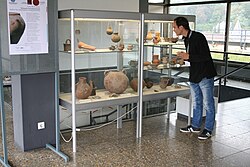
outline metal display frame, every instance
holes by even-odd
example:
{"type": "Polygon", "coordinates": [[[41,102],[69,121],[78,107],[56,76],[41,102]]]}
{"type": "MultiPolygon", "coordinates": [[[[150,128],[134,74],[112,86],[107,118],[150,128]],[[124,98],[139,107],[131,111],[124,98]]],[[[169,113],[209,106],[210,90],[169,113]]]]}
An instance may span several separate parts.
{"type": "MultiPolygon", "coordinates": [[[[0,98],[1,102],[0,106],[1,114],[1,123],[2,139],[3,153],[3,157],[0,157],[0,160],[1,164],[5,166],[5,167],[9,167],[10,166],[8,162],[8,152],[6,138],[6,126],[5,119],[4,102],[3,86],[3,82],[1,80],[0,85],[0,92],[1,96],[0,98]]],[[[3,78],[2,71],[2,58],[0,58],[0,78],[3,78]]],[[[1,49],[2,51],[1,47],[2,48],[0,44],[0,51],[1,49]]],[[[0,32],[0,37],[2,36],[0,32]]],[[[0,43],[1,45],[1,40],[0,43]]]]}
{"type": "Polygon", "coordinates": [[[1,13],[2,17],[1,22],[2,23],[0,31],[0,76],[1,80],[0,85],[0,98],[1,102],[0,103],[1,121],[2,142],[3,152],[3,157],[0,157],[0,162],[3,166],[8,167],[10,167],[8,160],[8,152],[6,134],[6,125],[5,118],[6,120],[5,114],[4,105],[3,80],[2,82],[3,74],[3,66],[2,62],[3,56],[1,56],[7,54],[8,50],[8,43],[2,41],[6,41],[8,29],[8,24],[7,16],[8,18],[7,11],[7,1],[1,1],[0,4],[1,13]]]}
{"type": "MultiPolygon", "coordinates": [[[[75,25],[74,20],[77,18],[98,19],[124,20],[129,20],[140,21],[140,14],[138,13],[126,12],[103,11],[97,10],[86,10],[76,9],[73,9],[69,10],[65,10],[59,11],[58,18],[61,19],[70,19],[71,33],[70,31],[71,37],[71,86],[71,90],[76,90],[75,89],[75,56],[76,52],[75,47],[75,25]]],[[[71,108],[70,106],[72,113],[72,129],[73,151],[75,154],[76,150],[76,100],[75,93],[76,92],[72,91],[71,108]]],[[[118,55],[117,62],[117,70],[121,70],[123,67],[122,56],[123,52],[117,52],[117,57],[118,55]]],[[[121,129],[121,119],[118,119],[117,123],[117,127],[121,129]]],[[[120,112],[118,111],[122,108],[118,105],[117,106],[117,111],[118,109],[117,116],[119,117],[120,112]]],[[[141,54],[139,50],[139,55],[141,54]]],[[[140,60],[140,55],[139,58],[140,60]]]]}
{"type": "MultiPolygon", "coordinates": [[[[148,93],[150,94],[144,94],[143,87],[143,58],[145,46],[143,44],[145,31],[144,28],[146,20],[164,21],[168,20],[173,22],[173,19],[179,15],[150,14],[139,13],[107,11],[91,10],[72,9],[70,10],[65,10],[59,11],[58,19],[65,19],[70,20],[71,48],[71,52],[68,53],[71,54],[71,90],[75,90],[75,54],[77,54],[75,48],[75,25],[74,21],[76,18],[99,19],[120,19],[135,20],[140,23],[139,28],[139,46],[138,69],[138,77],[139,81],[138,86],[138,94],[134,94],[128,97],[116,98],[111,99],[107,100],[106,99],[88,102],[76,103],[75,91],[72,91],[71,96],[68,94],[61,94],[59,98],[59,104],[64,107],[68,109],[72,112],[72,134],[73,142],[72,149],[74,154],[76,151],[76,111],[111,105],[117,105],[118,112],[117,117],[119,118],[119,105],[130,103],[137,103],[137,109],[136,138],[139,139],[142,137],[142,110],[143,102],[149,100],[155,99],[168,98],[168,102],[170,102],[170,97],[185,95],[190,95],[190,91],[189,88],[177,89],[174,91],[164,91],[159,93],[153,92],[148,93]]],[[[122,63],[118,57],[117,68],[118,70],[122,68],[122,63]]],[[[121,119],[117,120],[117,128],[121,128],[121,119]]],[[[196,18],[193,16],[186,16],[192,21],[196,18]]],[[[117,52],[118,56],[123,53],[117,52]]],[[[168,108],[168,117],[170,112],[168,108]]],[[[169,45],[171,47],[173,46],[169,45]]]]}
{"type": "MultiPolygon", "coordinates": [[[[64,159],[65,163],[69,161],[69,157],[61,151],[60,138],[60,121],[59,102],[59,63],[58,64],[59,58],[58,53],[57,51],[56,57],[56,69],[58,70],[55,70],[55,80],[54,84],[55,88],[55,125],[56,141],[56,145],[54,146],[50,144],[46,144],[46,148],[50,149],[51,150],[55,153],[57,154],[64,159]]],[[[50,7],[51,4],[51,7],[49,11],[53,10],[55,12],[51,12],[53,13],[53,20],[51,20],[51,24],[53,21],[54,27],[53,25],[54,30],[52,31],[57,32],[58,30],[58,25],[57,21],[58,15],[58,0],[48,1],[48,6],[50,7]]],[[[56,38],[54,43],[54,47],[57,48],[58,48],[58,34],[56,33],[54,34],[56,38]]],[[[58,50],[54,50],[56,51],[58,50]]]]}
{"type": "MultiPolygon", "coordinates": [[[[160,23],[173,23],[173,20],[180,15],[172,14],[159,14],[145,13],[143,17],[143,20],[144,24],[151,22],[160,23]]],[[[168,53],[169,55],[169,60],[171,60],[173,53],[172,54],[173,46],[178,44],[170,42],[159,42],[159,44],[153,44],[155,43],[149,44],[147,44],[143,45],[143,49],[145,47],[153,47],[152,52],[154,52],[154,48],[156,47],[165,48],[167,47],[169,51],[168,53]]],[[[170,106],[171,100],[169,96],[167,99],[167,118],[169,118],[170,114],[170,106]]],[[[185,15],[186,18],[191,22],[195,23],[195,21],[196,17],[193,15],[185,15]]],[[[168,28],[163,26],[161,28],[161,33],[162,31],[164,36],[165,34],[163,33],[170,32],[172,35],[172,29],[170,30],[166,29],[168,28]]],[[[171,72],[171,68],[172,67],[168,68],[168,77],[170,77],[172,76],[171,72]]],[[[191,117],[189,115],[188,119],[188,123],[189,125],[191,121],[191,117]]],[[[142,76],[141,81],[143,78],[142,76]]],[[[143,75],[143,73],[140,74],[143,75]]],[[[191,115],[191,110],[190,113],[191,115]]],[[[144,33],[145,35],[145,32],[144,33]]],[[[143,66],[142,67],[143,69],[143,66]]]]}

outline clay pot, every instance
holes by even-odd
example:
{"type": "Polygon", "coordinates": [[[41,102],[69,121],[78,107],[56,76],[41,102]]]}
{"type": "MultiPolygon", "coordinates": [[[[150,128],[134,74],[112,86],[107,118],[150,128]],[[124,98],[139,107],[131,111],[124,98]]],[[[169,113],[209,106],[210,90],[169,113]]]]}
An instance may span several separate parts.
{"type": "MultiPolygon", "coordinates": [[[[130,85],[132,89],[136,92],[138,91],[138,78],[134,78],[130,81],[130,85]]],[[[145,86],[146,85],[144,79],[143,81],[143,89],[145,86]]]]}
{"type": "Polygon", "coordinates": [[[132,46],[131,44],[127,46],[127,50],[132,50],[133,48],[133,44],[132,46]]]}
{"type": "Polygon", "coordinates": [[[171,86],[174,82],[174,78],[170,77],[169,76],[169,81],[167,86],[171,86]]]}
{"type": "Polygon", "coordinates": [[[174,82],[174,78],[170,77],[161,77],[160,80],[160,86],[163,90],[164,89],[168,86],[171,86],[174,82]]]}
{"type": "Polygon", "coordinates": [[[170,38],[170,42],[175,43],[178,41],[178,37],[174,38],[172,38],[174,37],[170,38]]]}
{"type": "Polygon", "coordinates": [[[184,64],[184,59],[183,59],[179,57],[176,59],[176,63],[182,65],[184,64]]]}
{"type": "Polygon", "coordinates": [[[125,73],[124,69],[123,71],[105,71],[104,74],[105,75],[104,80],[104,87],[111,93],[115,93],[120,94],[124,92],[127,89],[129,80],[125,73]]]}
{"type": "Polygon", "coordinates": [[[109,47],[109,50],[115,50],[116,48],[116,46],[112,45],[109,47]]]}
{"type": "Polygon", "coordinates": [[[106,29],[106,33],[109,35],[112,35],[113,34],[113,30],[111,26],[110,26],[106,29]]]}
{"type": "Polygon", "coordinates": [[[144,39],[148,40],[152,40],[153,38],[152,32],[149,31],[147,34],[146,38],[144,39]]]}
{"type": "Polygon", "coordinates": [[[124,44],[121,44],[121,42],[118,46],[118,50],[121,51],[124,49],[124,44]]]}
{"type": "Polygon", "coordinates": [[[156,32],[155,35],[154,39],[154,43],[157,43],[161,41],[160,34],[160,32],[156,32]]]}
{"type": "Polygon", "coordinates": [[[79,80],[77,84],[76,85],[76,97],[79,99],[87,99],[91,94],[93,89],[93,85],[92,81],[90,81],[90,85],[86,82],[86,78],[84,77],[79,77],[79,80]]]}
{"type": "Polygon", "coordinates": [[[138,65],[138,61],[136,60],[131,60],[127,63],[132,67],[136,67],[138,65]]]}
{"type": "Polygon", "coordinates": [[[160,84],[159,82],[160,88],[164,89],[168,86],[169,78],[167,77],[161,77],[160,80],[160,84]]]}
{"type": "Polygon", "coordinates": [[[147,66],[151,64],[151,62],[147,61],[146,60],[143,64],[145,65],[143,66],[147,66]]]}
{"type": "Polygon", "coordinates": [[[145,82],[145,86],[149,89],[153,86],[153,82],[148,78],[146,78],[144,80],[145,82]]]}
{"type": "Polygon", "coordinates": [[[121,38],[119,34],[117,33],[113,33],[111,39],[112,41],[116,43],[120,41],[121,38]]]}
{"type": "Polygon", "coordinates": [[[65,43],[64,44],[64,51],[70,51],[71,49],[71,40],[70,39],[66,39],[65,43]]]}
{"type": "Polygon", "coordinates": [[[168,57],[164,56],[163,58],[162,56],[162,62],[163,64],[167,64],[168,62],[168,57]]]}
{"type": "Polygon", "coordinates": [[[176,65],[176,62],[177,58],[175,57],[171,59],[169,63],[171,64],[169,65],[176,65]]]}
{"type": "Polygon", "coordinates": [[[160,61],[159,59],[159,55],[153,55],[153,58],[152,63],[158,65],[160,61]]]}

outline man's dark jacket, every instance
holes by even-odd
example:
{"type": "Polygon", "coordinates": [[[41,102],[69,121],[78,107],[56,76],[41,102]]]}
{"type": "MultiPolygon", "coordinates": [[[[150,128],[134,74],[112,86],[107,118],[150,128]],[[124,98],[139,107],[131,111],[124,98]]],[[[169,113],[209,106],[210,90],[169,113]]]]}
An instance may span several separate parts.
{"type": "Polygon", "coordinates": [[[186,38],[184,38],[184,42],[188,53],[189,53],[190,71],[189,81],[194,83],[198,83],[205,77],[209,79],[215,77],[217,74],[216,70],[214,66],[209,47],[207,41],[205,37],[202,33],[194,31],[190,31],[189,32],[186,38]],[[190,32],[191,32],[191,36],[190,37],[190,32]]]}

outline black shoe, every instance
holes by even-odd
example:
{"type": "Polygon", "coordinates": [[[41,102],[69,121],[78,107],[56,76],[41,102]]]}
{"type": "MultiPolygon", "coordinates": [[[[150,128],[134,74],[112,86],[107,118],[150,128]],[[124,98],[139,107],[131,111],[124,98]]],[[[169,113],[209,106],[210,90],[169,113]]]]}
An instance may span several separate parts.
{"type": "Polygon", "coordinates": [[[212,132],[205,129],[204,129],[202,133],[198,136],[198,139],[205,140],[211,137],[212,136],[212,132]]]}
{"type": "Polygon", "coordinates": [[[200,128],[195,128],[190,125],[184,128],[182,128],[181,127],[180,132],[187,133],[199,133],[200,132],[200,128]]]}

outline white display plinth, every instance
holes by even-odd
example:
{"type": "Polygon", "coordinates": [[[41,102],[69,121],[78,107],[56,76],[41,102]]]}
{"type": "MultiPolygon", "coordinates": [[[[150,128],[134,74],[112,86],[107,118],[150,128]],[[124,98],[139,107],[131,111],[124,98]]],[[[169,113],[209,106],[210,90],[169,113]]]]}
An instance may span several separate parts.
{"type": "MultiPolygon", "coordinates": [[[[179,97],[176,97],[176,111],[177,113],[182,115],[188,117],[189,107],[190,103],[189,99],[181,97],[177,96],[179,97]]],[[[214,97],[215,105],[215,110],[217,114],[218,99],[217,97],[214,97]]],[[[191,118],[193,118],[193,104],[191,107],[191,118]]],[[[204,109],[203,111],[203,117],[207,116],[206,115],[206,111],[204,109]]]]}

